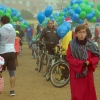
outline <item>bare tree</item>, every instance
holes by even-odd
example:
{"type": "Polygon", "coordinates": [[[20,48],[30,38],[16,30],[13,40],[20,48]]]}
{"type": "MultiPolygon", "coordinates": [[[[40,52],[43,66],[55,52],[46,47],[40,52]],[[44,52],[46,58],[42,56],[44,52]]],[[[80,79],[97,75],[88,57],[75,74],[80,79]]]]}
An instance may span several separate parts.
{"type": "Polygon", "coordinates": [[[60,10],[60,11],[64,9],[68,3],[68,0],[58,0],[56,10],[60,10]]]}

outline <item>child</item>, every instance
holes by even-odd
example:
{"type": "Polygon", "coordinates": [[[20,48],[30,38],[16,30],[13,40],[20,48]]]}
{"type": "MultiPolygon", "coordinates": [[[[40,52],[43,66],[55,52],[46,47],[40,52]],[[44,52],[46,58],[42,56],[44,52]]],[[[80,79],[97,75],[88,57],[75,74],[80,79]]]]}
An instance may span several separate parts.
{"type": "Polygon", "coordinates": [[[4,64],[4,57],[3,59],[0,55],[0,95],[4,88],[4,80],[1,73],[2,73],[2,67],[4,64]]]}
{"type": "Polygon", "coordinates": [[[14,47],[15,45],[15,52],[16,50],[15,57],[15,61],[17,67],[18,65],[18,61],[17,57],[20,51],[20,38],[18,37],[19,31],[16,31],[16,34],[15,43],[14,47]]]}

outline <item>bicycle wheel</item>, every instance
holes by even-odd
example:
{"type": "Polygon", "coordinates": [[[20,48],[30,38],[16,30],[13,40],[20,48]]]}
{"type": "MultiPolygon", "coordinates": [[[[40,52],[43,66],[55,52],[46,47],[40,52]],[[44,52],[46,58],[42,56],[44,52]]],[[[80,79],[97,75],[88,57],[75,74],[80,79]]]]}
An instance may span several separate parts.
{"type": "Polygon", "coordinates": [[[41,62],[41,66],[42,76],[45,77],[47,73],[47,67],[48,55],[49,54],[45,53],[42,55],[41,62]]]}
{"type": "Polygon", "coordinates": [[[67,84],[68,84],[70,76],[69,75],[69,67],[67,63],[68,62],[62,61],[60,62],[56,62],[52,67],[50,73],[50,80],[51,82],[54,86],[59,88],[65,86],[67,84]]]}

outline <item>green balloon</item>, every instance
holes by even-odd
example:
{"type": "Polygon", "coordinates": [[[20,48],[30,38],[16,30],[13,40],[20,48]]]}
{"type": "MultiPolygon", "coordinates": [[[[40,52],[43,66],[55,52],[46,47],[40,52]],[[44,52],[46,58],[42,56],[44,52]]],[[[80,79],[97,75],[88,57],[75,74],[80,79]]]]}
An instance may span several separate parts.
{"type": "Polygon", "coordinates": [[[10,19],[10,23],[13,23],[13,19],[10,19]]]}
{"type": "Polygon", "coordinates": [[[91,3],[92,7],[94,7],[94,3],[93,2],[89,2],[90,5],[91,3]]]}
{"type": "Polygon", "coordinates": [[[86,12],[85,11],[81,11],[79,16],[80,16],[81,19],[85,19],[86,17],[86,12]]]}
{"type": "Polygon", "coordinates": [[[96,22],[97,18],[95,17],[94,17],[90,20],[87,21],[91,22],[96,22]]]}
{"type": "Polygon", "coordinates": [[[6,12],[11,14],[12,12],[10,8],[8,8],[7,7],[6,12]]]}
{"type": "Polygon", "coordinates": [[[96,13],[95,17],[98,18],[100,15],[100,14],[99,10],[95,9],[95,13],[96,13]]]}
{"type": "Polygon", "coordinates": [[[80,6],[80,7],[84,12],[86,5],[85,3],[81,3],[80,6]]]}
{"type": "Polygon", "coordinates": [[[63,16],[64,16],[64,12],[62,12],[58,15],[63,16]]]}
{"type": "Polygon", "coordinates": [[[69,12],[67,10],[66,15],[69,16],[70,16],[69,12]]]}
{"type": "Polygon", "coordinates": [[[62,18],[60,17],[58,17],[58,21],[62,21],[62,18]]]}
{"type": "Polygon", "coordinates": [[[97,8],[100,12],[100,3],[98,3],[97,8]]]}
{"type": "Polygon", "coordinates": [[[11,19],[13,19],[13,21],[17,22],[18,20],[19,19],[15,16],[11,19]]]}
{"type": "Polygon", "coordinates": [[[11,14],[7,12],[8,13],[3,14],[9,17],[10,18],[11,18],[11,14]]]}
{"type": "Polygon", "coordinates": [[[84,0],[82,1],[86,4],[88,4],[88,0],[84,0]]]}
{"type": "Polygon", "coordinates": [[[4,11],[2,10],[0,10],[0,16],[4,15],[4,11]]]}
{"type": "Polygon", "coordinates": [[[67,3],[66,8],[70,6],[70,4],[68,4],[67,3]]]}
{"type": "Polygon", "coordinates": [[[91,12],[92,10],[91,6],[89,5],[88,4],[85,8],[85,11],[87,14],[91,12]]]}
{"type": "Polygon", "coordinates": [[[74,4],[72,7],[72,9],[76,9],[74,8],[78,7],[78,4],[74,4]]]}

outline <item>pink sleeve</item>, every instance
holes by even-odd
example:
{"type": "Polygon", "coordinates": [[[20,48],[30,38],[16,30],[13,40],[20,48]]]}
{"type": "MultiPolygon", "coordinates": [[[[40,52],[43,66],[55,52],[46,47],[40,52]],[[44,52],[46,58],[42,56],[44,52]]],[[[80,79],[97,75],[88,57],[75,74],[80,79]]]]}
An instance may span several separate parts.
{"type": "Polygon", "coordinates": [[[71,52],[70,45],[68,47],[66,59],[68,62],[70,67],[77,72],[80,73],[83,71],[83,64],[84,60],[80,60],[76,58],[73,57],[71,52]]]}
{"type": "Polygon", "coordinates": [[[91,71],[95,71],[96,68],[99,61],[99,57],[94,55],[93,53],[91,58],[88,58],[91,63],[91,66],[90,64],[89,68],[91,71]]]}

